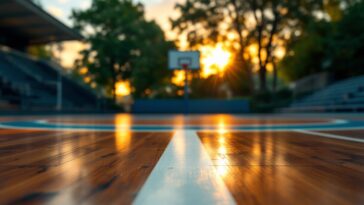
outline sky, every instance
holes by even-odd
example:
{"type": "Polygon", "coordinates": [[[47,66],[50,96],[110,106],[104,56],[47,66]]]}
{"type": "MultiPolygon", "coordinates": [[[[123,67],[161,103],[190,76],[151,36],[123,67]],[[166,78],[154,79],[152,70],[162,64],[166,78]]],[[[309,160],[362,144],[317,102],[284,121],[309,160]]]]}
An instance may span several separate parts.
{"type": "MultiPolygon", "coordinates": [[[[145,6],[147,19],[151,20],[154,19],[159,23],[166,32],[168,32],[170,28],[168,21],[169,17],[175,16],[175,12],[172,10],[177,2],[181,2],[184,0],[136,0],[134,1],[142,2],[145,6]]],[[[69,18],[71,13],[72,9],[85,9],[89,7],[91,3],[91,0],[40,0],[43,6],[43,8],[53,15],[55,16],[68,25],[73,25],[69,18]]]]}
{"type": "MultiPolygon", "coordinates": [[[[146,15],[147,20],[156,20],[166,33],[167,38],[172,39],[174,34],[170,30],[169,18],[175,16],[174,8],[175,4],[179,2],[183,2],[185,0],[135,0],[141,2],[145,5],[146,15]]],[[[69,18],[73,9],[86,9],[91,5],[91,0],[39,0],[43,8],[57,18],[71,27],[72,23],[69,18]]],[[[83,49],[86,46],[78,42],[67,42],[63,44],[63,51],[60,53],[56,52],[56,56],[61,60],[61,64],[65,67],[69,68],[73,67],[74,62],[79,56],[79,51],[83,49]]]]}

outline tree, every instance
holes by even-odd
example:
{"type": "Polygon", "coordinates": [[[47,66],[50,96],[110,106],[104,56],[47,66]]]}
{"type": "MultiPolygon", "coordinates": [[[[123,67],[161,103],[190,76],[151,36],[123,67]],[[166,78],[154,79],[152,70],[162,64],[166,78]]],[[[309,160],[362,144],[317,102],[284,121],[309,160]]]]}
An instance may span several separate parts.
{"type": "Polygon", "coordinates": [[[34,57],[45,60],[49,60],[55,57],[52,51],[49,46],[41,45],[36,45],[34,46],[29,46],[27,49],[27,53],[34,57]]]}
{"type": "Polygon", "coordinates": [[[328,69],[333,73],[334,73],[336,78],[340,79],[364,74],[363,68],[364,66],[364,58],[363,60],[364,52],[364,17],[363,13],[364,7],[364,1],[359,1],[352,4],[343,12],[343,16],[341,20],[337,22],[335,30],[337,32],[331,32],[332,36],[329,40],[328,45],[329,43],[328,49],[325,50],[326,57],[331,63],[328,69]]]}
{"type": "Polygon", "coordinates": [[[168,51],[176,47],[173,42],[167,41],[165,40],[163,30],[154,22],[145,22],[141,29],[142,37],[145,41],[140,41],[140,50],[141,56],[135,59],[133,63],[136,66],[131,76],[131,80],[135,88],[134,97],[139,98],[158,96],[163,95],[161,96],[169,95],[166,93],[166,87],[170,86],[170,80],[172,76],[172,72],[165,66],[168,65],[167,59],[168,51]]]}
{"type": "Polygon", "coordinates": [[[227,39],[230,32],[234,32],[238,36],[235,40],[239,45],[238,54],[236,60],[237,67],[239,67],[243,70],[247,80],[251,91],[253,88],[252,72],[251,68],[245,64],[243,56],[246,43],[243,34],[244,25],[242,24],[241,19],[243,10],[239,10],[234,1],[226,0],[188,0],[183,4],[176,4],[176,8],[182,15],[176,19],[172,19],[172,29],[176,30],[181,34],[186,34],[189,42],[189,46],[193,47],[200,44],[222,41],[227,39]],[[222,27],[224,22],[228,22],[228,27],[222,30],[222,27]]]}
{"type": "Polygon", "coordinates": [[[313,0],[297,1],[275,0],[249,0],[245,1],[231,0],[187,0],[184,4],[176,4],[176,8],[182,15],[176,19],[172,20],[172,28],[187,35],[191,46],[205,43],[209,41],[226,41],[228,36],[233,31],[237,37],[232,40],[240,46],[237,55],[237,61],[239,66],[246,71],[244,75],[248,75],[251,82],[248,84],[252,84],[252,70],[248,63],[245,62],[244,56],[247,46],[253,44],[258,44],[258,59],[260,86],[260,91],[266,91],[267,87],[266,83],[267,65],[273,61],[273,51],[280,39],[285,40],[293,33],[316,12],[322,10],[322,1],[313,0]]]}
{"type": "Polygon", "coordinates": [[[350,1],[342,1],[346,7],[339,9],[334,7],[339,4],[336,2],[330,2],[331,6],[326,5],[325,8],[330,8],[325,10],[330,17],[328,18],[319,20],[315,19],[311,19],[305,26],[301,35],[292,39],[288,45],[288,54],[279,65],[281,68],[282,74],[288,81],[294,81],[307,76],[321,72],[330,72],[336,79],[340,79],[357,75],[364,74],[362,67],[364,67],[364,62],[362,57],[364,54],[364,48],[363,39],[364,27],[362,23],[364,19],[362,12],[364,8],[364,2],[350,1]]]}
{"type": "MultiPolygon", "coordinates": [[[[90,8],[86,10],[77,10],[73,11],[72,16],[75,28],[82,32],[86,38],[89,48],[82,51],[82,58],[77,63],[77,68],[82,69],[87,68],[87,74],[89,78],[101,87],[105,87],[108,92],[112,94],[114,101],[116,98],[116,83],[121,80],[133,80],[137,89],[138,96],[144,88],[150,86],[151,82],[145,82],[139,78],[147,79],[151,76],[145,76],[145,74],[150,74],[150,70],[163,68],[162,63],[166,62],[160,55],[166,55],[166,49],[172,44],[165,41],[163,32],[155,22],[145,20],[143,4],[135,3],[131,0],[93,0],[90,8]],[[152,50],[154,45],[162,51],[152,50]]],[[[156,76],[156,78],[162,78],[169,74],[164,71],[161,76],[156,76]]]]}
{"type": "Polygon", "coordinates": [[[324,71],[327,66],[322,62],[325,62],[325,47],[328,47],[327,40],[331,34],[334,30],[331,24],[323,21],[319,22],[314,22],[314,21],[307,25],[304,31],[300,36],[300,37],[290,43],[288,47],[288,55],[284,58],[280,64],[281,70],[286,80],[290,81],[294,81],[309,75],[317,73],[324,71]]]}

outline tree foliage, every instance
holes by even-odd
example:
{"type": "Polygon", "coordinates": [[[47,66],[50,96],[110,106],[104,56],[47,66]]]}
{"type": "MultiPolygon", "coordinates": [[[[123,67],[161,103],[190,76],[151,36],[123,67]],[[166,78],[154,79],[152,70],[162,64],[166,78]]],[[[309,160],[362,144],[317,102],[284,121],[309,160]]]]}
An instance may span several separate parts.
{"type": "Polygon", "coordinates": [[[36,45],[34,46],[29,46],[27,49],[27,53],[34,57],[45,60],[49,60],[55,57],[52,51],[49,46],[41,45],[36,45]]]}
{"type": "MultiPolygon", "coordinates": [[[[333,74],[336,79],[341,79],[347,77],[363,74],[364,61],[362,57],[364,54],[364,23],[364,17],[363,12],[364,6],[364,2],[356,1],[350,1],[345,4],[345,9],[332,9],[329,11],[336,11],[336,13],[330,12],[330,16],[335,20],[330,21],[323,19],[319,21],[313,20],[306,25],[302,34],[290,42],[288,47],[289,53],[280,65],[283,75],[289,80],[294,81],[309,75],[321,72],[328,72],[333,74]]],[[[334,2],[336,6],[338,4],[334,2]]]]}
{"type": "Polygon", "coordinates": [[[313,22],[307,25],[303,34],[296,40],[291,43],[288,54],[281,63],[281,71],[286,79],[290,81],[298,80],[303,77],[308,75],[313,74],[324,71],[327,63],[324,52],[328,42],[327,40],[330,34],[333,30],[331,24],[326,22],[314,23],[313,22]]]}
{"type": "Polygon", "coordinates": [[[77,62],[77,67],[81,69],[87,66],[88,70],[88,75],[99,87],[104,88],[115,97],[115,86],[118,81],[125,80],[131,80],[135,89],[134,95],[140,96],[150,87],[168,77],[169,73],[164,71],[166,62],[167,50],[173,46],[173,43],[165,41],[164,34],[158,25],[153,21],[147,21],[145,18],[143,5],[139,3],[135,3],[131,0],[93,0],[90,8],[86,10],[74,10],[72,16],[75,28],[81,31],[86,37],[86,41],[90,47],[82,51],[83,58],[77,62]],[[154,49],[158,49],[157,53],[154,49]],[[154,74],[159,72],[159,75],[154,74]]]}
{"type": "MultiPolygon", "coordinates": [[[[286,68],[283,73],[291,79],[296,79],[301,76],[316,72],[323,67],[327,66],[329,57],[321,51],[328,46],[332,45],[339,49],[335,44],[341,42],[328,42],[327,37],[333,30],[332,26],[346,17],[345,11],[362,0],[248,0],[244,1],[240,0],[187,0],[183,3],[177,4],[176,9],[182,14],[177,18],[172,20],[172,28],[180,33],[186,35],[191,47],[200,44],[204,44],[209,42],[230,41],[239,45],[239,49],[235,52],[237,56],[235,64],[241,69],[246,71],[240,74],[249,76],[248,79],[252,79],[253,72],[248,62],[254,59],[242,57],[248,52],[248,46],[253,44],[257,45],[257,58],[259,86],[261,91],[267,90],[267,72],[268,65],[273,65],[275,75],[278,66],[274,66],[279,63],[274,51],[280,46],[285,46],[289,45],[289,50],[294,52],[296,56],[300,56],[302,60],[298,63],[288,55],[284,63],[286,68]],[[237,36],[233,39],[228,37],[232,32],[237,36]],[[321,23],[315,24],[312,22],[322,21],[321,23]]],[[[249,85],[253,82],[250,80],[249,85]]]]}
{"type": "Polygon", "coordinates": [[[252,69],[246,61],[243,56],[250,44],[258,44],[258,60],[260,89],[264,92],[267,88],[266,82],[267,68],[268,64],[274,62],[274,50],[280,41],[289,38],[293,33],[302,28],[316,12],[322,11],[324,3],[320,0],[289,1],[285,0],[249,0],[245,1],[233,0],[186,0],[184,3],[176,5],[176,9],[182,14],[177,18],[172,20],[172,28],[176,30],[181,34],[186,34],[189,42],[192,47],[198,44],[203,44],[213,40],[213,42],[231,40],[227,37],[233,32],[237,37],[232,40],[239,45],[236,61],[240,68],[246,72],[241,74],[248,76],[249,84],[253,83],[252,78],[252,69]]]}

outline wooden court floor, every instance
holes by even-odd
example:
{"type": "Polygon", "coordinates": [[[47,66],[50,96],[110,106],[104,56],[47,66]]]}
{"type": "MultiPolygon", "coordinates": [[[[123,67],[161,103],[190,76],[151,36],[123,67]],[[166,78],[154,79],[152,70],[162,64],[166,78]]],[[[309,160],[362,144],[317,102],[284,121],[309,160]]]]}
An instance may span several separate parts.
{"type": "Polygon", "coordinates": [[[315,204],[322,205],[364,205],[364,117],[347,115],[343,116],[332,115],[316,116],[307,115],[269,116],[235,116],[231,115],[165,116],[101,115],[87,116],[83,116],[9,117],[0,117],[0,204],[58,204],[62,205],[93,204],[214,204],[280,205],[299,205],[315,204]]]}

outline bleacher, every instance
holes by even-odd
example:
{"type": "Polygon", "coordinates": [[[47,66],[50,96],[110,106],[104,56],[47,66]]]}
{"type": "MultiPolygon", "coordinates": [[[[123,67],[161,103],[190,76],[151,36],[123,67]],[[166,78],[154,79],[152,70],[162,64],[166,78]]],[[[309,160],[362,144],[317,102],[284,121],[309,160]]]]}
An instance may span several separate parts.
{"type": "Polygon", "coordinates": [[[61,42],[70,40],[75,41],[83,40],[83,36],[54,17],[40,7],[32,1],[26,0],[0,0],[0,67],[0,111],[5,112],[10,110],[19,111],[61,111],[97,111],[100,107],[99,99],[95,93],[88,87],[70,78],[59,65],[53,62],[34,59],[24,52],[29,47],[61,42]]]}
{"type": "Polygon", "coordinates": [[[98,106],[98,100],[96,95],[91,90],[69,78],[68,76],[64,74],[61,68],[54,63],[45,61],[40,61],[32,58],[23,53],[3,47],[0,51],[0,108],[4,108],[18,110],[55,110],[57,106],[57,100],[59,80],[61,77],[62,85],[62,110],[95,110],[98,106]]]}
{"type": "Polygon", "coordinates": [[[359,76],[361,77],[356,77],[333,84],[315,93],[296,101],[288,108],[283,109],[284,112],[359,112],[364,111],[364,76],[359,76]]]}

